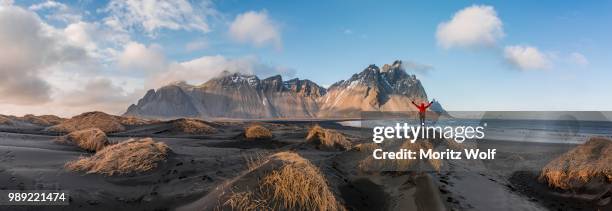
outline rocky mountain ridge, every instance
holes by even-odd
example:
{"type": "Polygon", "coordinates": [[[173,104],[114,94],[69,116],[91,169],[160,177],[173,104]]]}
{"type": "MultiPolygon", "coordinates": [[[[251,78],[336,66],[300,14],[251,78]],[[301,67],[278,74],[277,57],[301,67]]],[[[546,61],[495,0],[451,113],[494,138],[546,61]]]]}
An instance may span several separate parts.
{"type": "Polygon", "coordinates": [[[385,64],[382,69],[372,64],[359,73],[353,75],[348,79],[337,82],[326,89],[309,80],[295,78],[285,81],[278,75],[262,79],[256,76],[239,73],[224,72],[219,76],[197,86],[190,85],[183,82],[170,84],[155,90],[151,89],[137,103],[130,106],[124,115],[128,115],[152,118],[175,118],[179,117],[218,118],[238,118],[242,119],[265,118],[311,118],[358,117],[361,111],[400,111],[415,110],[411,105],[411,101],[427,101],[427,95],[420,81],[413,75],[407,74],[400,61],[396,61],[392,64],[385,64]]]}

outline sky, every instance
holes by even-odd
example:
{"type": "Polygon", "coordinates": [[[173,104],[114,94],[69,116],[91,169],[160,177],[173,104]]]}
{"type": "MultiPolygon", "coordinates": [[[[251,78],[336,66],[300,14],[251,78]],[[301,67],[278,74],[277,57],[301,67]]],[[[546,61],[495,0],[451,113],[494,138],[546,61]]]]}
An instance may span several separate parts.
{"type": "Polygon", "coordinates": [[[94,1],[0,0],[0,113],[18,115],[31,113],[70,116],[93,109],[121,115],[129,105],[136,102],[146,91],[177,81],[186,81],[191,84],[200,85],[224,70],[254,74],[264,77],[280,74],[286,79],[297,77],[312,80],[321,85],[328,86],[361,71],[370,64],[383,65],[401,59],[408,73],[415,74],[421,80],[430,98],[435,98],[448,110],[612,110],[612,82],[611,40],[612,1],[573,2],[559,1],[371,1],[259,1],[215,0],[191,1],[126,0],[94,1]]]}

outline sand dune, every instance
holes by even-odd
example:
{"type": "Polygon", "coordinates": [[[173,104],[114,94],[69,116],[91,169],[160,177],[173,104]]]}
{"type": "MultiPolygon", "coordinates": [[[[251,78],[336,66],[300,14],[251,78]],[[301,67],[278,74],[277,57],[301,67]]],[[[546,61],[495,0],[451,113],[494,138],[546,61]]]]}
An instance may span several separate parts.
{"type": "Polygon", "coordinates": [[[67,133],[83,129],[92,128],[97,128],[107,133],[125,131],[125,126],[121,122],[121,121],[118,117],[101,112],[96,111],[92,112],[87,112],[73,117],[60,123],[60,124],[49,127],[47,130],[57,132],[63,132],[67,133]]]}
{"type": "Polygon", "coordinates": [[[58,124],[65,120],[65,119],[59,117],[54,115],[42,115],[38,116],[30,114],[25,115],[21,117],[13,116],[0,115],[0,125],[8,125],[17,126],[21,125],[28,124],[35,126],[49,126],[58,124]]]}
{"type": "Polygon", "coordinates": [[[331,129],[325,129],[318,125],[315,125],[309,129],[308,134],[306,137],[306,142],[315,145],[317,148],[327,150],[347,150],[351,148],[351,142],[341,133],[331,129]]]}
{"type": "MultiPolygon", "coordinates": [[[[287,152],[281,152],[271,156],[265,165],[270,165],[253,170],[265,172],[252,173],[246,177],[261,173],[263,177],[254,181],[257,183],[250,185],[242,184],[233,186],[236,190],[228,195],[226,200],[223,204],[223,206],[238,210],[344,210],[343,205],[338,202],[335,196],[330,190],[327,184],[327,181],[318,168],[307,160],[295,153],[287,152]],[[270,171],[264,170],[271,167],[270,171]],[[244,188],[246,187],[253,187],[252,189],[244,188]]],[[[248,178],[243,178],[243,183],[248,178]]]]}
{"type": "Polygon", "coordinates": [[[54,115],[45,115],[37,116],[30,114],[28,114],[22,117],[17,117],[17,119],[28,122],[34,124],[44,126],[49,126],[59,124],[65,120],[65,119],[58,117],[54,115]]]}
{"type": "Polygon", "coordinates": [[[147,138],[139,140],[133,139],[114,145],[105,148],[99,151],[91,157],[85,157],[78,160],[66,164],[66,169],[73,171],[84,171],[88,173],[102,174],[106,175],[123,174],[135,173],[148,171],[155,168],[158,164],[158,162],[166,160],[166,157],[170,149],[167,145],[161,142],[155,142],[150,138],[147,138]]]}
{"type": "Polygon", "coordinates": [[[140,126],[155,123],[159,122],[159,120],[157,120],[143,119],[138,117],[132,116],[117,116],[122,124],[126,126],[140,126]]]}
{"type": "Polygon", "coordinates": [[[215,133],[216,129],[205,122],[201,120],[195,119],[183,118],[179,118],[181,119],[172,120],[170,121],[173,126],[172,132],[178,133],[191,134],[206,134],[215,133]]]}
{"type": "Polygon", "coordinates": [[[5,116],[1,115],[0,116],[0,125],[11,125],[13,124],[11,119],[5,116]]]}
{"type": "Polygon", "coordinates": [[[270,130],[263,126],[258,124],[253,124],[248,126],[245,130],[245,138],[248,140],[260,140],[271,139],[272,137],[272,133],[270,130]]]}
{"type": "Polygon", "coordinates": [[[56,142],[63,143],[71,143],[75,144],[81,148],[90,151],[98,151],[105,147],[105,146],[109,144],[108,139],[105,133],[101,130],[97,128],[90,128],[81,130],[74,131],[64,136],[57,139],[56,142]]]}
{"type": "Polygon", "coordinates": [[[612,179],[612,140],[603,138],[594,137],[590,139],[585,143],[580,145],[550,162],[542,170],[539,179],[547,183],[552,187],[563,189],[582,190],[587,189],[607,189],[611,187],[612,179]]]}

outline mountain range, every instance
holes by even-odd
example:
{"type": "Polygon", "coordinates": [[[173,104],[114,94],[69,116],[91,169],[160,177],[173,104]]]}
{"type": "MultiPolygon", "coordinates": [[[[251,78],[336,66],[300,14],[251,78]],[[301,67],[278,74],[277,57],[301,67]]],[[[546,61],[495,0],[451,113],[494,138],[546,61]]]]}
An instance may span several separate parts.
{"type": "MultiPolygon", "coordinates": [[[[130,105],[124,115],[151,118],[170,118],[185,117],[208,118],[235,118],[244,119],[267,118],[336,118],[359,117],[361,111],[411,111],[416,109],[410,104],[412,100],[419,102],[427,101],[427,95],[423,86],[415,75],[408,74],[402,66],[402,62],[398,60],[390,64],[385,64],[382,69],[374,65],[370,65],[359,73],[352,75],[349,79],[336,82],[326,89],[312,81],[297,78],[285,81],[278,75],[263,79],[256,76],[239,73],[224,72],[220,75],[198,86],[190,85],[184,82],[178,82],[167,85],[155,90],[151,89],[135,104],[130,105]]],[[[442,110],[441,104],[435,102],[431,110],[442,110]]]]}

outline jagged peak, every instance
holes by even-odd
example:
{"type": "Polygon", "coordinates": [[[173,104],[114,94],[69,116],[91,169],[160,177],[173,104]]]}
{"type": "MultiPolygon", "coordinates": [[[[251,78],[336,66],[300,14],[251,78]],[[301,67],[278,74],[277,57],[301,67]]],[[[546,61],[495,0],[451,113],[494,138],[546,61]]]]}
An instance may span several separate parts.
{"type": "Polygon", "coordinates": [[[374,64],[370,64],[364,71],[379,71],[380,69],[379,67],[374,64]]]}
{"type": "Polygon", "coordinates": [[[300,79],[296,77],[297,78],[290,79],[286,81],[283,82],[287,84],[291,83],[295,83],[297,82],[302,83],[313,84],[319,86],[317,83],[308,79],[300,79]]]}
{"type": "Polygon", "coordinates": [[[393,71],[400,70],[405,72],[404,67],[402,65],[402,61],[400,60],[396,60],[391,64],[387,64],[383,65],[381,72],[388,72],[393,71]]]}
{"type": "Polygon", "coordinates": [[[396,67],[400,67],[402,65],[402,61],[400,60],[395,60],[392,65],[392,66],[396,67]]]}
{"type": "Polygon", "coordinates": [[[177,81],[171,82],[167,85],[174,85],[181,86],[188,85],[186,81],[184,80],[181,80],[177,81]]]}
{"type": "Polygon", "coordinates": [[[282,81],[282,76],[280,74],[276,74],[278,75],[271,76],[262,80],[266,81],[274,80],[278,81],[282,81]]]}
{"type": "Polygon", "coordinates": [[[224,70],[216,77],[224,77],[234,74],[228,70],[224,70]]]}
{"type": "Polygon", "coordinates": [[[155,94],[155,90],[153,89],[149,89],[146,93],[145,95],[155,94]]]}
{"type": "Polygon", "coordinates": [[[231,72],[227,70],[224,70],[216,77],[212,80],[216,79],[231,78],[259,78],[255,75],[250,73],[236,72],[231,72]]]}
{"type": "Polygon", "coordinates": [[[182,80],[178,80],[180,81],[176,81],[168,83],[167,85],[162,87],[162,88],[167,87],[173,87],[171,86],[179,87],[185,89],[190,89],[195,87],[194,85],[188,84],[186,81],[182,80]]]}
{"type": "Polygon", "coordinates": [[[297,77],[295,78],[290,79],[286,81],[284,82],[287,82],[299,81],[301,80],[297,77]]]}
{"type": "Polygon", "coordinates": [[[236,84],[238,85],[246,83],[254,87],[260,84],[260,79],[255,75],[246,73],[238,72],[232,72],[225,70],[218,76],[210,80],[201,86],[206,86],[206,84],[213,83],[219,83],[225,85],[229,85],[236,84]]]}

